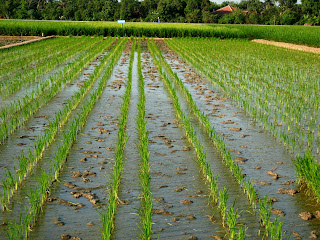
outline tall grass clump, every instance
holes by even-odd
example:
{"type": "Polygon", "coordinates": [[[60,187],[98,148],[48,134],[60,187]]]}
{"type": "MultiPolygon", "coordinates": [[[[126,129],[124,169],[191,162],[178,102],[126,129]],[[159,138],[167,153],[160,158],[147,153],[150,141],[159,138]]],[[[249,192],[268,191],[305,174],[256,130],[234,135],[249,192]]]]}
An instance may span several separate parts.
{"type": "Polygon", "coordinates": [[[301,184],[305,184],[312,193],[312,195],[318,196],[317,197],[317,201],[320,201],[320,187],[319,189],[320,183],[320,163],[316,162],[311,152],[312,151],[307,151],[305,155],[300,157],[300,156],[295,159],[294,162],[295,167],[297,172],[298,178],[301,184]]]}

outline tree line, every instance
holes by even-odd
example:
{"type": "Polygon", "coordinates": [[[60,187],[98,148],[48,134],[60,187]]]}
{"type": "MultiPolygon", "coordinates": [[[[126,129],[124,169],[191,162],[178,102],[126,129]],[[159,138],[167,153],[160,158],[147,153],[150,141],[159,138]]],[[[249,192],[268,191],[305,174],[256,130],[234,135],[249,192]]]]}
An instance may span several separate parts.
{"type": "Polygon", "coordinates": [[[119,19],[123,19],[127,21],[135,21],[156,22],[159,16],[161,22],[200,23],[210,23],[261,24],[279,25],[306,24],[320,25],[320,0],[301,0],[301,4],[297,4],[297,0],[243,0],[239,3],[227,1],[220,4],[206,0],[122,0],[120,1],[114,0],[16,0],[0,0],[0,18],[15,19],[65,20],[86,21],[115,21],[119,19]],[[230,14],[222,16],[214,14],[214,10],[230,5],[237,9],[230,14]]]}

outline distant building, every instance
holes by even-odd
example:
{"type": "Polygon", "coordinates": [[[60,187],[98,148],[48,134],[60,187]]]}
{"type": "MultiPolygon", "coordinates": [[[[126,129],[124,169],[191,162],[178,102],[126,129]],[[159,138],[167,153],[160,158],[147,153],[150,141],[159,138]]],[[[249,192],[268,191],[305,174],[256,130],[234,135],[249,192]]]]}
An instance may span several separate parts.
{"type": "MultiPolygon", "coordinates": [[[[213,14],[215,14],[221,16],[232,13],[233,12],[238,10],[238,8],[233,7],[229,5],[228,5],[224,7],[214,11],[213,14]]],[[[240,11],[244,14],[242,15],[245,15],[249,12],[247,11],[240,11]]]]}

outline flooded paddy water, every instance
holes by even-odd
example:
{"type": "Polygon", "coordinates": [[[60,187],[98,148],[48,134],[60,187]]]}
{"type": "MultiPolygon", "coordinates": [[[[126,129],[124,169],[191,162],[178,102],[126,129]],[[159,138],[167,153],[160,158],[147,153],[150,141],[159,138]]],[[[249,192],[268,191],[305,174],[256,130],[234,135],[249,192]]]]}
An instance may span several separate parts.
{"type": "Polygon", "coordinates": [[[303,212],[315,212],[319,210],[319,206],[313,198],[309,197],[303,189],[299,189],[296,180],[294,166],[292,161],[293,157],[284,147],[271,136],[256,122],[248,115],[239,108],[224,94],[220,90],[215,88],[209,80],[202,77],[186,63],[162,41],[156,42],[161,48],[163,54],[173,70],[175,71],[196,100],[197,105],[204,113],[208,115],[217,132],[224,137],[227,145],[248,178],[255,183],[255,188],[257,192],[263,196],[276,199],[272,206],[273,212],[283,218],[284,223],[283,230],[287,232],[287,236],[292,232],[300,234],[302,239],[310,237],[315,229],[319,229],[320,225],[319,219],[314,219],[308,222],[299,217],[299,214],[303,212]]]}
{"type": "MultiPolygon", "coordinates": [[[[186,137],[185,128],[177,116],[173,101],[161,75],[151,56],[147,46],[147,41],[141,41],[142,72],[145,84],[144,90],[146,99],[145,112],[149,142],[150,191],[153,199],[152,210],[152,230],[151,239],[229,239],[228,229],[224,226],[219,210],[212,200],[207,182],[198,164],[196,150],[186,137]]],[[[134,42],[129,40],[114,67],[100,96],[86,118],[86,122],[70,148],[66,160],[57,180],[52,183],[50,193],[28,236],[29,239],[100,239],[102,234],[101,215],[105,214],[112,183],[121,108],[128,80],[130,53],[134,42]]],[[[200,75],[167,46],[163,40],[157,40],[156,44],[160,47],[163,56],[193,96],[198,108],[207,115],[218,133],[224,137],[225,142],[248,179],[253,182],[255,191],[261,196],[267,196],[273,201],[272,211],[283,223],[284,240],[291,235],[291,239],[306,239],[316,236],[320,230],[320,220],[316,218],[309,220],[304,220],[298,215],[303,212],[316,213],[320,208],[317,203],[298,187],[291,154],[262,128],[208,80],[200,75]]],[[[142,190],[139,174],[141,163],[138,147],[139,137],[136,123],[140,93],[138,89],[138,55],[135,50],[133,61],[131,94],[126,129],[128,138],[124,151],[124,162],[112,234],[112,239],[132,239],[141,238],[141,226],[142,190]]],[[[62,109],[68,99],[79,90],[99,66],[103,58],[107,57],[119,40],[114,39],[114,44],[106,51],[100,53],[81,73],[79,77],[66,86],[49,102],[38,111],[20,128],[6,139],[0,147],[0,180],[5,180],[7,171],[18,171],[17,159],[21,152],[33,147],[35,139],[46,130],[55,113],[62,109]]],[[[206,158],[214,175],[218,177],[218,190],[226,188],[229,194],[227,204],[238,209],[238,226],[246,227],[246,239],[266,239],[257,214],[252,208],[243,191],[223,162],[221,155],[193,114],[183,94],[178,91],[178,99],[184,112],[189,116],[198,138],[206,153],[206,158]]],[[[72,119],[78,116],[90,96],[99,86],[104,70],[77,106],[70,114],[65,125],[61,126],[53,142],[47,147],[35,168],[13,195],[8,206],[9,211],[2,211],[0,217],[0,239],[10,239],[7,235],[8,229],[25,214],[26,208],[30,207],[29,198],[29,189],[34,188],[42,171],[48,171],[59,146],[64,140],[64,135],[68,133],[72,119]]],[[[14,96],[20,96],[18,91],[14,96]]]]}

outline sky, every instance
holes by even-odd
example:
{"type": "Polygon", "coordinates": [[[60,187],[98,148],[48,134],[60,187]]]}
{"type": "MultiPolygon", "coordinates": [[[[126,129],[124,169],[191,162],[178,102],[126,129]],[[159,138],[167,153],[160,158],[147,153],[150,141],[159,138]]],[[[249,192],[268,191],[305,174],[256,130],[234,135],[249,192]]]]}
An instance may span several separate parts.
{"type": "MultiPolygon", "coordinates": [[[[227,0],[209,0],[212,2],[216,2],[217,4],[221,4],[223,2],[227,0]]],[[[242,0],[229,0],[234,2],[237,3],[238,3],[242,0]]],[[[297,3],[300,4],[301,4],[301,0],[297,0],[297,3]]],[[[259,0],[262,1],[264,0],[259,0]]]]}

